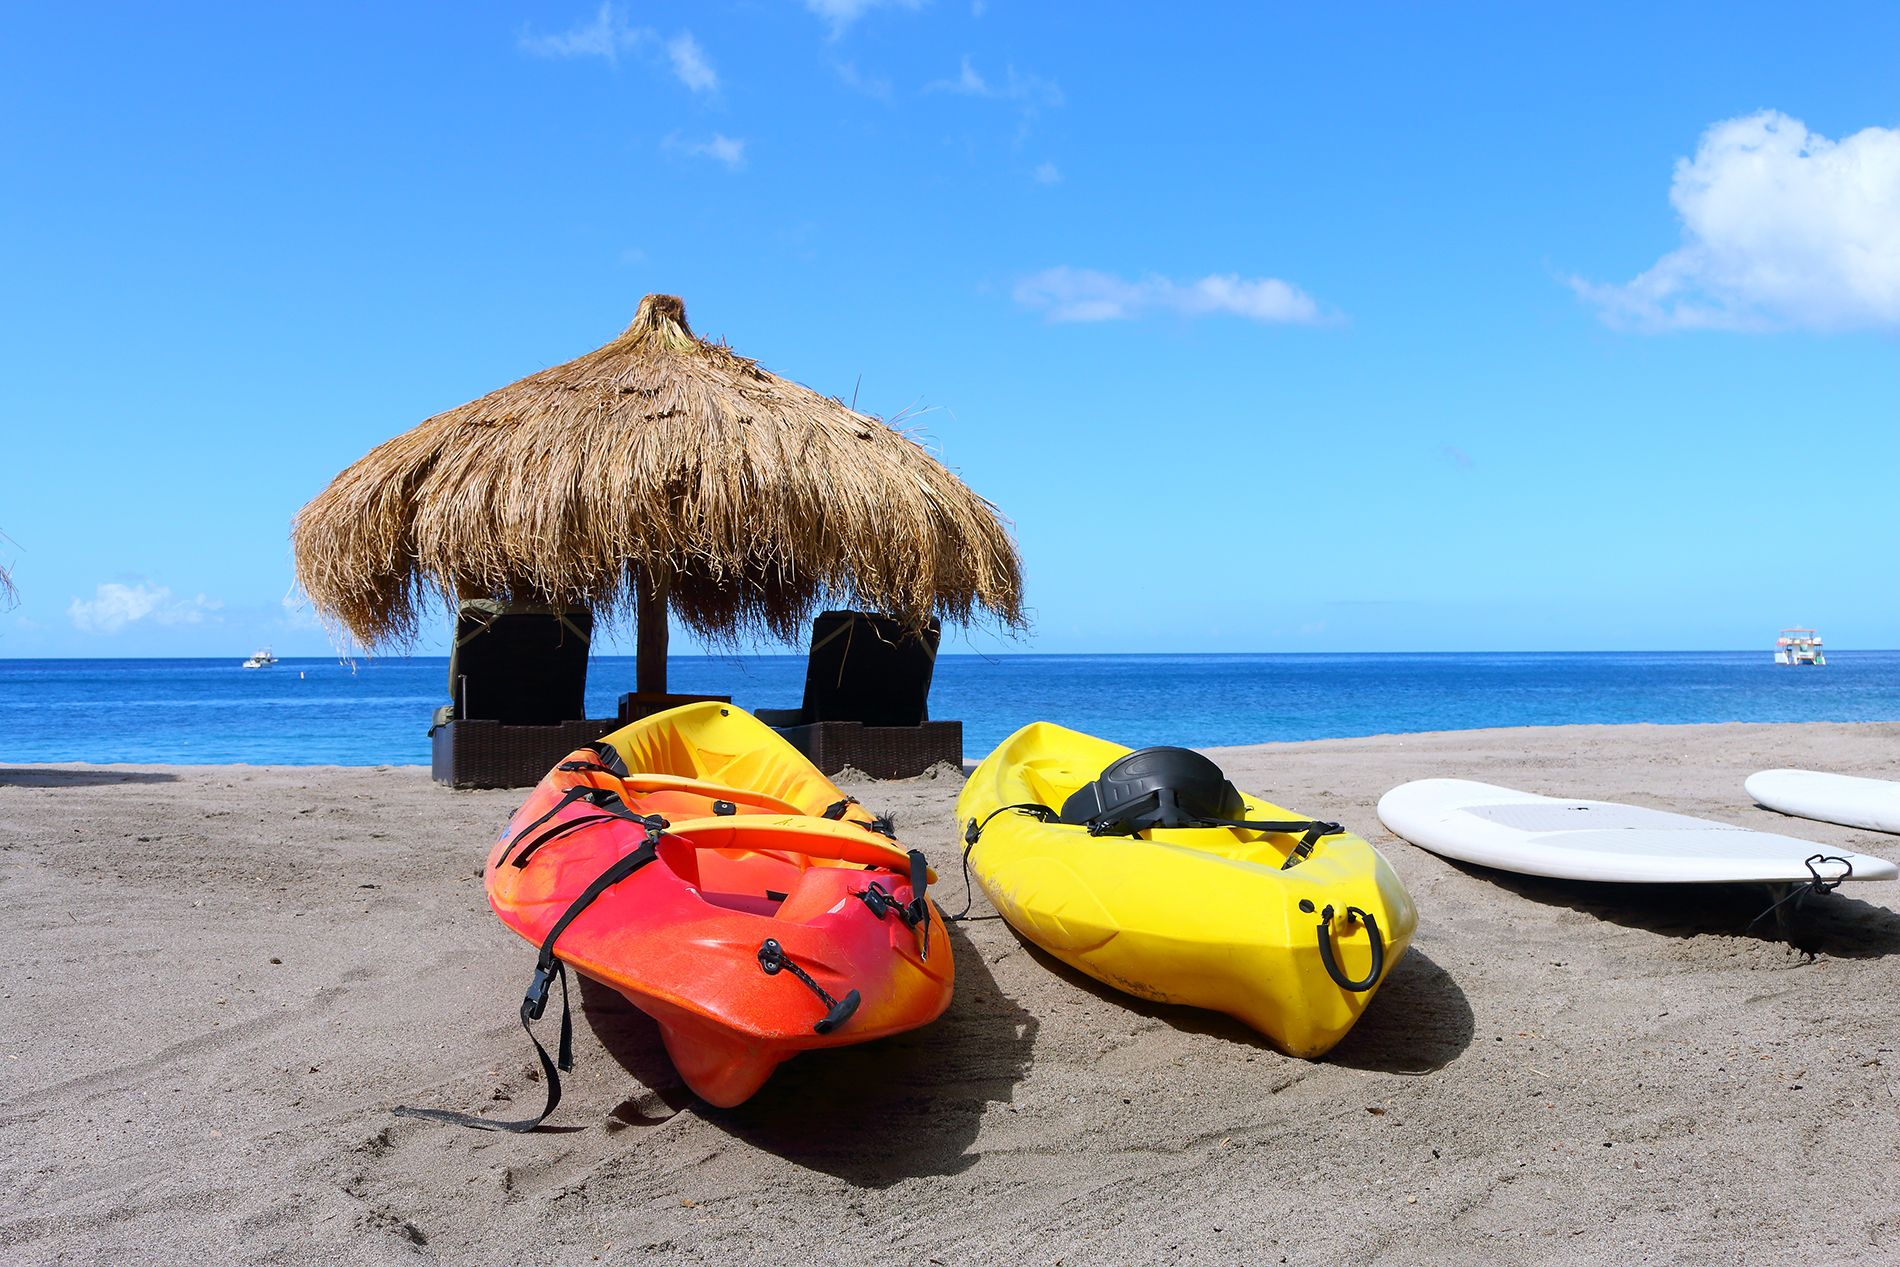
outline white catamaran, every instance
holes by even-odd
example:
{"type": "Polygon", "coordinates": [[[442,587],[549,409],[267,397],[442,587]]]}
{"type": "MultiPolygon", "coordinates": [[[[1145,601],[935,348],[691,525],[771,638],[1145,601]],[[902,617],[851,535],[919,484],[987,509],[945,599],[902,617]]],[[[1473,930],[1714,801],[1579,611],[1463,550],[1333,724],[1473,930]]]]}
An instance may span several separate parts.
{"type": "Polygon", "coordinates": [[[1813,628],[1791,628],[1782,630],[1777,640],[1775,663],[1788,666],[1805,665],[1821,667],[1826,665],[1821,638],[1813,628]]]}

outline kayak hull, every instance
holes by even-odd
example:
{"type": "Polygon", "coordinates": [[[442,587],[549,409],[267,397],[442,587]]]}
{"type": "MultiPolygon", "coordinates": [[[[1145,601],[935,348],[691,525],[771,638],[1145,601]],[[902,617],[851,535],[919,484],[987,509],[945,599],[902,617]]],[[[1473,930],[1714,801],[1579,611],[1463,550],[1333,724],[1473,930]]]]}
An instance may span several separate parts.
{"type": "MultiPolygon", "coordinates": [[[[970,869],[996,909],[1019,933],[1070,966],[1126,993],[1154,1001],[1208,1008],[1237,1017],[1291,1056],[1320,1057],[1345,1036],[1408,947],[1416,925],[1416,909],[1389,863],[1365,841],[1349,834],[1323,837],[1305,860],[1281,869],[1299,836],[1226,828],[1157,829],[1134,837],[1092,837],[1084,827],[1042,822],[1030,814],[998,808],[1028,802],[1055,807],[1129,749],[1045,723],[1035,723],[1008,739],[976,769],[957,805],[961,825],[988,820],[970,854],[970,869]]],[[[1299,814],[1248,796],[1246,819],[1290,820],[1299,814]]]]}
{"type": "Polygon", "coordinates": [[[506,925],[538,947],[582,892],[614,864],[648,843],[642,824],[602,813],[592,799],[573,799],[572,792],[612,793],[632,818],[656,814],[666,820],[652,861],[603,892],[560,933],[554,953],[575,970],[616,990],[657,1022],[668,1054],[688,1087],[712,1105],[733,1106],[755,1094],[779,1064],[804,1051],[868,1041],[928,1024],[946,1009],[955,977],[951,950],[940,916],[929,902],[915,927],[902,914],[913,899],[909,857],[836,789],[770,729],[729,705],[699,704],[657,715],[606,736],[603,749],[628,763],[626,775],[603,767],[603,750],[579,749],[537,786],[492,847],[484,877],[491,906],[506,925]],[[832,1028],[821,1024],[855,990],[857,1007],[832,1028]],[[749,786],[725,786],[726,778],[749,780],[749,786]],[[780,956],[794,968],[766,967],[780,956]]]}

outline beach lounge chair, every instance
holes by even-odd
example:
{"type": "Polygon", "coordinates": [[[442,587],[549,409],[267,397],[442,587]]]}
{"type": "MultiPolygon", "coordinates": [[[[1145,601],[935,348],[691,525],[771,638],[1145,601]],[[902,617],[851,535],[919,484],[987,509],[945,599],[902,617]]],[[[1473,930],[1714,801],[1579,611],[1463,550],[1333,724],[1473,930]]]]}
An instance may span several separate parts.
{"type": "Polygon", "coordinates": [[[618,727],[617,718],[585,719],[585,685],[593,619],[587,611],[471,599],[460,604],[449,668],[450,704],[438,709],[431,729],[434,780],[458,787],[519,787],[535,785],[566,753],[618,727]]]}
{"type": "Polygon", "coordinates": [[[934,619],[920,634],[887,617],[859,612],[827,611],[814,620],[802,707],[795,709],[759,709],[754,715],[777,729],[827,776],[849,767],[880,779],[916,776],[942,762],[962,765],[962,722],[929,720],[927,707],[940,631],[934,619]]]}

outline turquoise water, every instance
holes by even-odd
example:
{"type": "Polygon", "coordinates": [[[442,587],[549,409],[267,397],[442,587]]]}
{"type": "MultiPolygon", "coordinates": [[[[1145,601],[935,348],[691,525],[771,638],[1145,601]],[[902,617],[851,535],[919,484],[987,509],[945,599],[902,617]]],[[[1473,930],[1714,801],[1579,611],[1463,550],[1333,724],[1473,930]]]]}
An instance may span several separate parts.
{"type": "MultiPolygon", "coordinates": [[[[1900,720],[1900,652],[1831,652],[1826,669],[1776,667],[1765,652],[1341,655],[941,656],[932,693],[932,716],[964,720],[966,755],[974,759],[1028,720],[1046,719],[1135,746],[1165,742],[1216,745],[1416,731],[1567,723],[1900,720]]],[[[0,761],[120,761],[153,763],[424,764],[430,713],[447,699],[445,658],[394,658],[343,664],[331,659],[286,660],[273,669],[245,671],[236,657],[222,660],[0,660],[0,761]]],[[[801,701],[804,661],[796,656],[676,657],[669,663],[672,689],[731,695],[743,707],[791,707],[801,701]]],[[[592,664],[588,695],[590,716],[612,718],[617,695],[633,686],[632,659],[606,656],[592,664]]]]}

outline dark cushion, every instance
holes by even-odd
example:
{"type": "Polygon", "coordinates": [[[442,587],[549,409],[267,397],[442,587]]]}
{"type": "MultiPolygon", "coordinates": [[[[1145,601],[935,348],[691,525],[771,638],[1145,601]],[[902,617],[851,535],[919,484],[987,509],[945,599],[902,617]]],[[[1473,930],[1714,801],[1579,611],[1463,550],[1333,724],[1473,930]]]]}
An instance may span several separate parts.
{"type": "Polygon", "coordinates": [[[933,619],[921,635],[888,618],[861,612],[827,611],[814,620],[801,720],[804,724],[829,721],[856,721],[871,726],[914,726],[927,720],[927,701],[940,634],[939,624],[933,619]]]}
{"type": "Polygon", "coordinates": [[[590,613],[478,600],[462,604],[457,617],[455,645],[451,652],[449,681],[455,718],[523,725],[547,725],[586,718],[584,700],[592,617],[590,613]]]}

